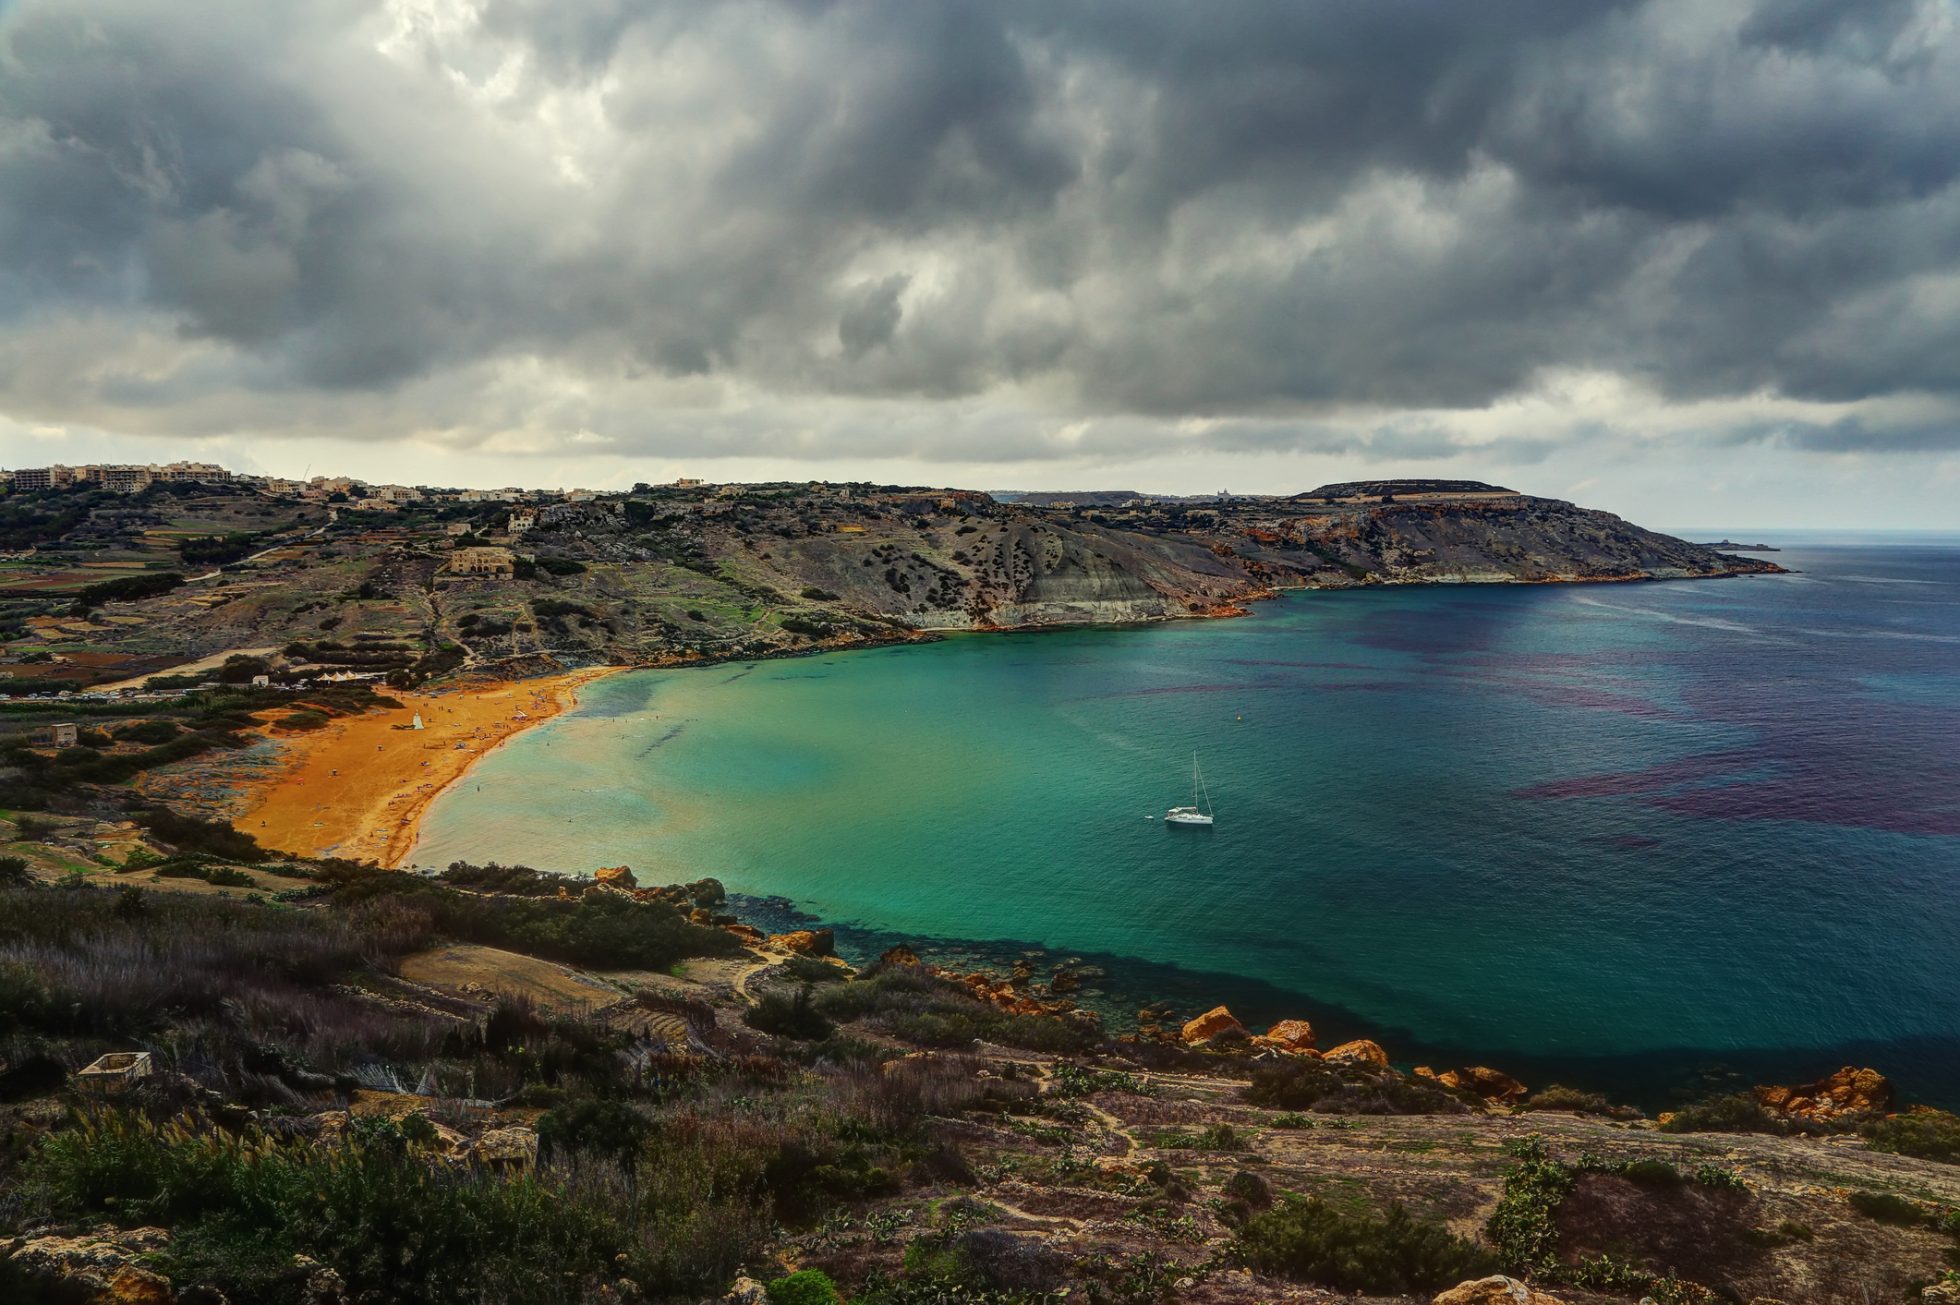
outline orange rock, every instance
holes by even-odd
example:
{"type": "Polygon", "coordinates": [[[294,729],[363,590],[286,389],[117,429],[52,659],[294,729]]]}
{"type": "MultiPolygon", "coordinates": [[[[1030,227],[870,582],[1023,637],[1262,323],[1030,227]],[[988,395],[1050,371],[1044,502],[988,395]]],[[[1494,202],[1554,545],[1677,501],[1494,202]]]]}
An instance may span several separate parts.
{"type": "Polygon", "coordinates": [[[1298,1019],[1286,1019],[1273,1024],[1264,1035],[1265,1039],[1289,1049],[1298,1050],[1312,1049],[1315,1044],[1315,1033],[1309,1021],[1298,1019]]]}
{"type": "Polygon", "coordinates": [[[1229,1030],[1236,1030],[1242,1037],[1246,1032],[1241,1022],[1234,1017],[1226,1006],[1220,1005],[1184,1024],[1181,1031],[1182,1040],[1188,1044],[1199,1044],[1208,1042],[1229,1030]]]}
{"type": "Polygon", "coordinates": [[[117,1272],[108,1285],[106,1301],[121,1305],[172,1305],[176,1297],[169,1280],[153,1272],[133,1266],[125,1266],[117,1272]]]}
{"type": "Polygon", "coordinates": [[[1436,1296],[1432,1305],[1563,1305],[1559,1298],[1537,1291],[1514,1279],[1500,1275],[1462,1283],[1436,1296]]]}
{"type": "Polygon", "coordinates": [[[1523,1098],[1527,1091],[1525,1085],[1500,1071],[1488,1067],[1476,1066],[1447,1071],[1440,1075],[1428,1075],[1444,1086],[1468,1092],[1486,1101],[1508,1102],[1523,1098]]]}
{"type": "Polygon", "coordinates": [[[797,930],[769,937],[767,943],[800,954],[814,956],[828,956],[834,954],[834,934],[830,928],[815,930],[797,930]]]}
{"type": "Polygon", "coordinates": [[[1754,1091],[1758,1102],[1767,1110],[1793,1118],[1829,1122],[1887,1113],[1893,1104],[1894,1092],[1888,1080],[1875,1069],[1847,1067],[1823,1079],[1796,1086],[1757,1086],[1754,1091]]]}
{"type": "Polygon", "coordinates": [[[1331,1062],[1361,1064],[1384,1067],[1389,1064],[1387,1053],[1379,1044],[1367,1039],[1358,1039],[1340,1045],[1327,1051],[1322,1058],[1331,1062]]]}
{"type": "Polygon", "coordinates": [[[900,944],[887,950],[880,958],[880,964],[889,967],[920,967],[924,964],[914,950],[904,944],[900,944]]]}

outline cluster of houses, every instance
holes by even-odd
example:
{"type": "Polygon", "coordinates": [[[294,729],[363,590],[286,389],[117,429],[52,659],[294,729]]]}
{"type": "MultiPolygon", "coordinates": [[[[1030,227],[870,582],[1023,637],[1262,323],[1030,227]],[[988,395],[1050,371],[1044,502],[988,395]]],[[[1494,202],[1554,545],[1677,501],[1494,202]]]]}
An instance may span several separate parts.
{"type": "Polygon", "coordinates": [[[234,479],[231,472],[215,464],[180,461],[168,464],[90,464],[78,466],[55,464],[44,467],[0,471],[0,477],[19,491],[39,491],[91,486],[115,492],[135,493],[162,482],[228,483],[234,479]]]}

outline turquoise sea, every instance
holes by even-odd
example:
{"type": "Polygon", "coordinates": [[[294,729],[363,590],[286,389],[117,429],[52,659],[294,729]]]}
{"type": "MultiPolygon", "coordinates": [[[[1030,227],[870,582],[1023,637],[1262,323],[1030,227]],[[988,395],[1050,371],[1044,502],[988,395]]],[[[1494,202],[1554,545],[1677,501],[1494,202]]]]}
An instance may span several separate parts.
{"type": "Polygon", "coordinates": [[[1960,1104],[1960,538],[1822,540],[1790,536],[1776,559],[1798,575],[1630,585],[1402,588],[1290,594],[1244,619],[947,640],[930,645],[615,677],[590,687],[578,709],[515,739],[435,804],[413,861],[498,860],[578,873],[621,862],[660,883],[706,875],[842,927],[839,942],[863,955],[904,937],[949,958],[1001,960],[1027,950],[1086,958],[1107,971],[1094,996],[1116,1023],[1151,996],[1198,1010],[1223,999],[1249,1021],[1303,1015],[1331,1036],[1378,1036],[1400,1062],[1491,1062],[1528,1079],[1608,1084],[1652,1102],[1729,1081],[1813,1076],[1851,1062],[1881,1067],[1919,1098],[1960,1104]],[[1210,831],[1169,828],[1153,817],[1188,799],[1191,753],[1200,753],[1219,823],[1210,831]]]}

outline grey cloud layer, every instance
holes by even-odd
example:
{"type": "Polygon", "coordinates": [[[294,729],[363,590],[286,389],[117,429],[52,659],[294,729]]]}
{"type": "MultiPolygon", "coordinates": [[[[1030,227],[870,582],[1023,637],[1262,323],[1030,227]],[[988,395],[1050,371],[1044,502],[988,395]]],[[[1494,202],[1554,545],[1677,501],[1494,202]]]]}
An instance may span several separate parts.
{"type": "Polygon", "coordinates": [[[1755,428],[1802,448],[1925,449],[1960,441],[1960,20],[1953,0],[1552,0],[1158,3],[485,0],[481,3],[217,0],[189,9],[140,0],[25,0],[0,17],[0,413],[168,431],[329,426],[372,438],[418,428],[469,440],[590,430],[624,448],[669,441],[701,411],[716,449],[927,452],[938,438],[1025,458],[1082,451],[1069,420],[1097,419],[1092,445],[1209,440],[1219,448],[1358,447],[1335,413],[1373,412],[1373,446],[1414,457],[1455,447],[1414,413],[1478,409],[1564,371],[1612,372],[1679,403],[1761,393],[1840,405],[1922,398],[1904,427],[1867,415],[1755,428]],[[1181,418],[1223,418],[1210,435],[1180,432],[1181,418]],[[58,358],[28,337],[72,341],[58,358]]]}

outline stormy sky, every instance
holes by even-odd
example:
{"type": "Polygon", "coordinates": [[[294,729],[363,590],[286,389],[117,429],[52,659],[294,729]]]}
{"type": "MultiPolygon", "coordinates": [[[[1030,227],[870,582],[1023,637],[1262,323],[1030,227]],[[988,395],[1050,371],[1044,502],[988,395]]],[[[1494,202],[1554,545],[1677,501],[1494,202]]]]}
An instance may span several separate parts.
{"type": "Polygon", "coordinates": [[[1362,474],[1474,476],[1612,508],[1657,524],[1960,527],[1960,42],[1957,0],[1204,0],[891,0],[197,0],[0,0],[0,463],[209,457],[246,469],[450,483],[620,485],[675,476],[905,480],[978,486],[1288,491],[1362,474]]]}

